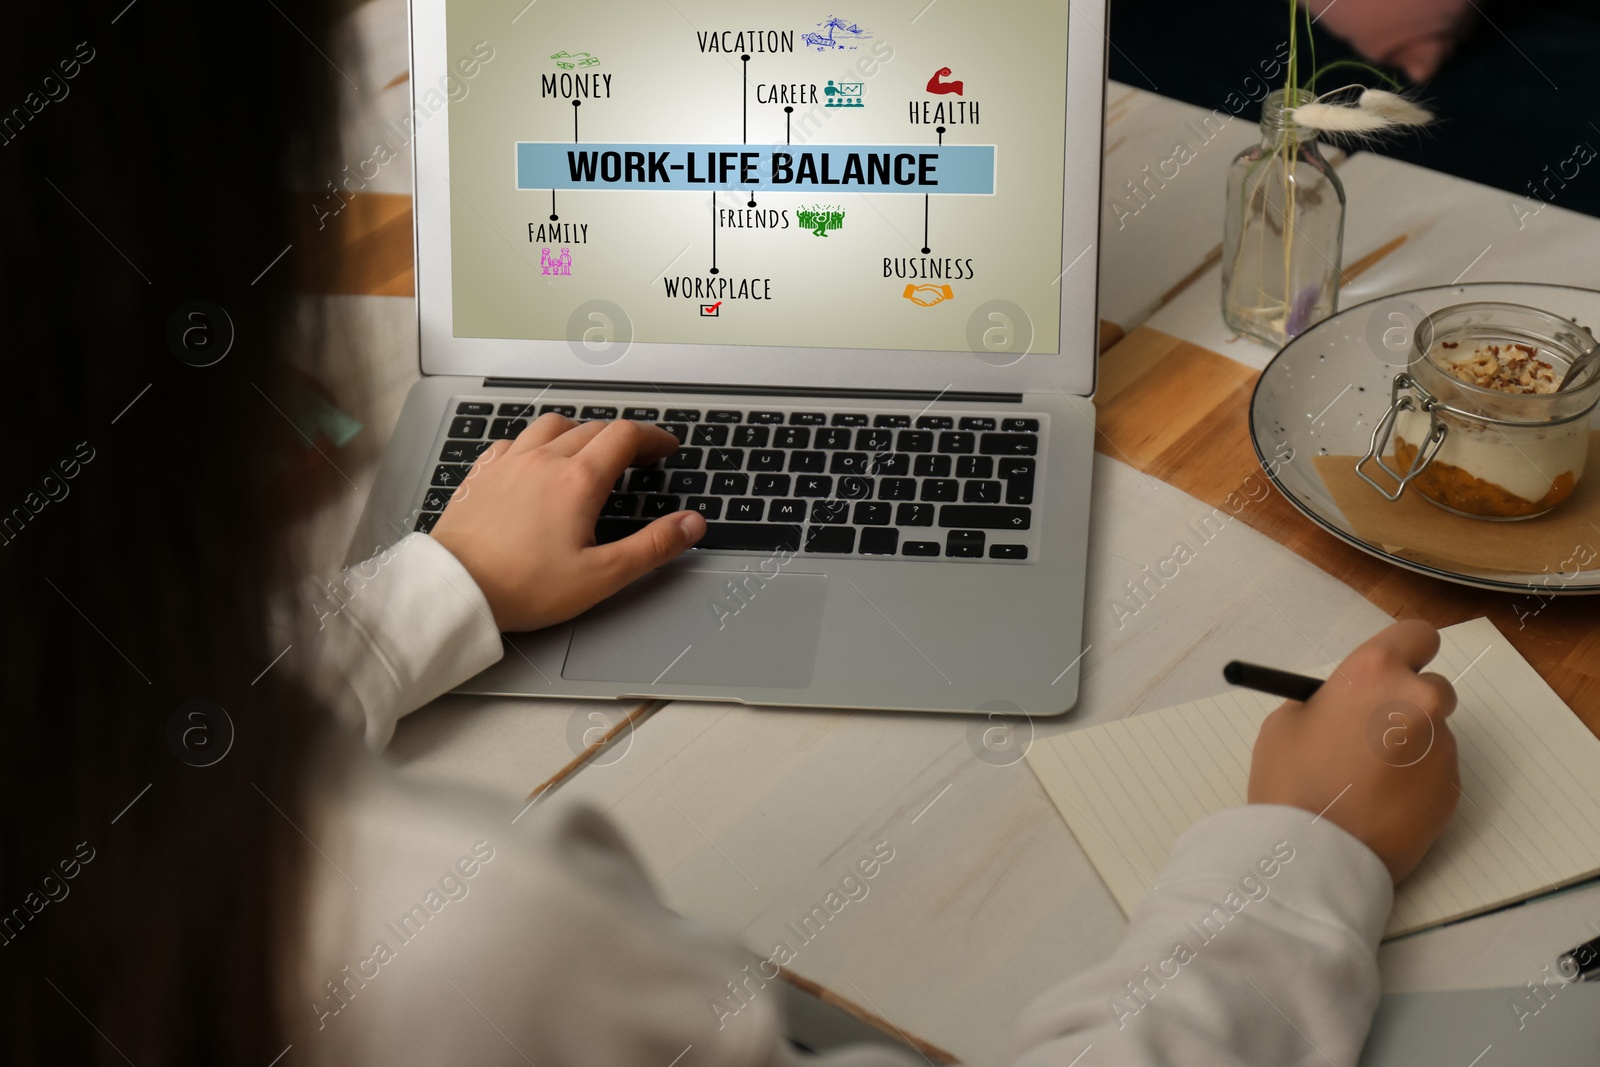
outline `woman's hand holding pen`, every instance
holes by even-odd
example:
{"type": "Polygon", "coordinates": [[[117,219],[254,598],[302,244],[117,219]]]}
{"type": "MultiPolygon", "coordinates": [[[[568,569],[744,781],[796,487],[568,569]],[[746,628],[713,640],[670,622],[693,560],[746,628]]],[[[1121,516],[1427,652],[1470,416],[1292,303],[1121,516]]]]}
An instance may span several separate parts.
{"type": "Polygon", "coordinates": [[[1419,673],[1438,651],[1440,639],[1436,628],[1415,619],[1389,626],[1354,651],[1306,703],[1286,702],[1265,720],[1255,746],[1248,792],[1249,802],[1290,805],[1319,814],[1367,844],[1384,862],[1397,883],[1414,870],[1453,815],[1460,792],[1455,740],[1445,721],[1457,704],[1452,684],[1437,673],[1419,673]]]}
{"type": "Polygon", "coordinates": [[[705,520],[696,512],[680,512],[659,518],[644,529],[615,543],[595,545],[595,523],[614,483],[629,465],[656,462],[678,449],[676,438],[655,426],[627,421],[579,425],[555,413],[543,414],[513,441],[500,441],[482,454],[438,521],[431,535],[462,563],[483,592],[502,631],[535,630],[569,620],[685,551],[705,534],[705,520]]]}

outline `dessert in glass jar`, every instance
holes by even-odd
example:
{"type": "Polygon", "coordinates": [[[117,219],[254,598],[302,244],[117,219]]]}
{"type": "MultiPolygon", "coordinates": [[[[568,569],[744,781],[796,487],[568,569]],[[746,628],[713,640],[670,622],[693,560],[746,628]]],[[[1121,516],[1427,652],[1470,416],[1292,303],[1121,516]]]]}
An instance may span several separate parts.
{"type": "Polygon", "coordinates": [[[1418,327],[1411,367],[1395,378],[1392,407],[1373,434],[1373,447],[1357,467],[1359,475],[1393,501],[1410,486],[1437,507],[1473,518],[1514,521],[1544,514],[1570,496],[1585,473],[1592,412],[1600,398],[1600,367],[1594,358],[1596,341],[1587,329],[1544,311],[1511,304],[1475,302],[1437,311],[1418,327]],[[1362,467],[1373,460],[1398,483],[1392,492],[1369,477],[1362,467]],[[1390,435],[1398,472],[1381,458],[1390,435]]]}

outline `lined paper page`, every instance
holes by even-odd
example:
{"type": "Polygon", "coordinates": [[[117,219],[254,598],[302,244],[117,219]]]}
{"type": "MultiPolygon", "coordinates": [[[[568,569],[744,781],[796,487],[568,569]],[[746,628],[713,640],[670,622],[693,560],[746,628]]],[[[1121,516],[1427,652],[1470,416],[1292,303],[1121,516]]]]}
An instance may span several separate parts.
{"type": "MultiPolygon", "coordinates": [[[[1440,653],[1429,668],[1455,681],[1461,704],[1448,722],[1458,742],[1463,796],[1445,833],[1415,873],[1399,886],[1386,937],[1399,936],[1530,897],[1600,873],[1600,743],[1486,618],[1444,629],[1440,653]]],[[[1261,722],[1280,700],[1250,691],[1236,690],[1205,700],[1077,731],[1034,744],[1027,760],[1125,914],[1151,886],[1178,836],[1206,814],[1245,802],[1251,749],[1261,722]]]]}

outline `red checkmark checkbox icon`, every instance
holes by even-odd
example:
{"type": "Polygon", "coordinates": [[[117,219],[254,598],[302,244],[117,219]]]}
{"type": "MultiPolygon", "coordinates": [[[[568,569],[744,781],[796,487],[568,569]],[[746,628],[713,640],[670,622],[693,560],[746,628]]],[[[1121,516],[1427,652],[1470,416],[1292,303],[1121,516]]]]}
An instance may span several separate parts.
{"type": "Polygon", "coordinates": [[[713,318],[720,317],[720,309],[722,302],[720,301],[714,304],[702,304],[700,307],[700,313],[702,317],[709,317],[713,318]]]}

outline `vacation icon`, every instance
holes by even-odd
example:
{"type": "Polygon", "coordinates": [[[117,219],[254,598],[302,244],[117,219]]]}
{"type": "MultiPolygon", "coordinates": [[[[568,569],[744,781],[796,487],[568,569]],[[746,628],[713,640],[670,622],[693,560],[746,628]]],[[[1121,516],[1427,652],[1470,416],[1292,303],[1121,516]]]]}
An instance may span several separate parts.
{"type": "Polygon", "coordinates": [[[804,208],[797,212],[797,222],[801,229],[810,231],[819,237],[827,237],[829,232],[842,229],[845,213],[841,208],[835,208],[820,207],[804,208]]]}
{"type": "Polygon", "coordinates": [[[943,80],[952,74],[952,69],[948,67],[943,67],[934,74],[927,84],[927,92],[936,95],[964,95],[964,81],[956,80],[947,82],[943,80]]]}
{"type": "Polygon", "coordinates": [[[805,33],[802,37],[803,44],[820,52],[837,51],[853,51],[859,49],[859,41],[872,39],[872,34],[857,25],[836,17],[832,17],[818,25],[825,33],[813,32],[805,33]]]}
{"type": "Polygon", "coordinates": [[[921,307],[932,307],[954,299],[953,287],[946,285],[940,286],[907,284],[903,294],[904,298],[921,307]]]}
{"type": "Polygon", "coordinates": [[[840,82],[836,84],[833,80],[829,80],[824,90],[826,99],[825,106],[829,108],[855,108],[864,107],[864,94],[865,86],[863,82],[840,82]]]}
{"type": "Polygon", "coordinates": [[[587,52],[572,54],[564,50],[554,54],[550,58],[556,61],[556,65],[560,69],[569,71],[580,68],[588,68],[601,65],[601,59],[587,52]]]}
{"type": "Polygon", "coordinates": [[[542,250],[541,257],[541,276],[563,276],[570,277],[572,273],[572,255],[570,249],[564,247],[558,256],[552,254],[552,250],[547,247],[542,250]]]}

